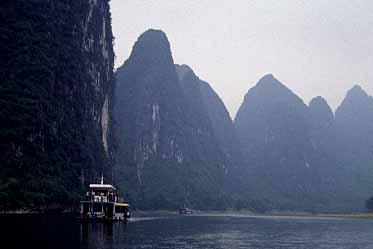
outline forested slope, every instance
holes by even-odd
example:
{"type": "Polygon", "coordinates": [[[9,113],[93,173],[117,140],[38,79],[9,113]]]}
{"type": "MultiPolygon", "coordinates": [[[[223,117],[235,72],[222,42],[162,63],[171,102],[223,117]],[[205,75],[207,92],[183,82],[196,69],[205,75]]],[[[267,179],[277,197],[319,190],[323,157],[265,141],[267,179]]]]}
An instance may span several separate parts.
{"type": "Polygon", "coordinates": [[[34,207],[45,207],[55,205],[69,204],[78,198],[84,184],[95,179],[103,172],[107,177],[111,177],[112,158],[112,98],[114,89],[113,66],[114,55],[112,44],[111,20],[108,1],[86,0],[63,1],[55,0],[47,1],[20,0],[16,1],[1,1],[0,38],[0,83],[0,159],[1,163],[0,174],[0,191],[2,208],[34,207]]]}

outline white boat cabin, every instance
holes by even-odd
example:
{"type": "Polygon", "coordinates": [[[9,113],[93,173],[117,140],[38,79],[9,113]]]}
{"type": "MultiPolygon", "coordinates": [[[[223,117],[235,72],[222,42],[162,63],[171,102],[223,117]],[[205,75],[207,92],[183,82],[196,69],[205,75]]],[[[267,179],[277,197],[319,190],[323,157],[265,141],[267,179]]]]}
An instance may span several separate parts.
{"type": "Polygon", "coordinates": [[[119,198],[117,194],[116,189],[113,185],[107,184],[103,184],[103,179],[102,178],[100,184],[89,184],[89,190],[86,194],[86,200],[81,201],[81,218],[89,220],[101,220],[114,221],[125,220],[131,216],[128,209],[129,204],[121,202],[119,202],[119,198]]]}

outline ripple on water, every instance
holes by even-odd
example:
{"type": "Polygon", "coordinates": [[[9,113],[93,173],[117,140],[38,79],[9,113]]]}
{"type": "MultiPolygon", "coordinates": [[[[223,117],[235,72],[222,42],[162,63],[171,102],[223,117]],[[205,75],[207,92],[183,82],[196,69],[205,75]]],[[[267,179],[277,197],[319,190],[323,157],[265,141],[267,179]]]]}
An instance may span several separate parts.
{"type": "Polygon", "coordinates": [[[147,214],[136,215],[128,223],[102,224],[88,224],[82,225],[72,218],[61,216],[5,216],[0,218],[0,238],[3,245],[12,245],[12,248],[70,248],[97,249],[148,248],[215,249],[257,248],[292,249],[373,249],[373,220],[365,219],[348,219],[313,217],[256,216],[251,214],[234,213],[222,214],[213,213],[188,215],[164,214],[147,214]]]}
{"type": "Polygon", "coordinates": [[[147,230],[151,230],[159,224],[157,233],[151,232],[148,234],[151,238],[144,237],[144,241],[139,243],[144,243],[148,246],[147,240],[150,239],[153,248],[264,248],[333,248],[373,248],[373,222],[370,220],[362,220],[344,219],[324,217],[304,217],[262,216],[235,214],[199,214],[184,216],[172,216],[172,219],[159,223],[155,220],[145,222],[149,222],[148,226],[134,228],[133,232],[139,231],[143,229],[147,230]]]}

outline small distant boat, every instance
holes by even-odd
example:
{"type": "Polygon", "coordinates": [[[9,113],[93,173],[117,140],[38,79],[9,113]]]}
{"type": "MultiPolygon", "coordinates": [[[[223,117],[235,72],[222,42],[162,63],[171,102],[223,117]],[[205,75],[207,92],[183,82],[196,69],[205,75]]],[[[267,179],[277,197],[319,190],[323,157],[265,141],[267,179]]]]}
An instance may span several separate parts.
{"type": "Polygon", "coordinates": [[[185,208],[180,208],[179,210],[179,214],[193,214],[193,210],[188,208],[187,208],[183,207],[185,208]]]}
{"type": "Polygon", "coordinates": [[[123,202],[119,202],[119,198],[116,189],[113,185],[103,183],[103,177],[101,177],[101,184],[89,184],[89,190],[86,195],[86,199],[80,202],[80,217],[77,217],[83,222],[109,222],[126,221],[130,216],[129,208],[129,204],[123,202]]]}

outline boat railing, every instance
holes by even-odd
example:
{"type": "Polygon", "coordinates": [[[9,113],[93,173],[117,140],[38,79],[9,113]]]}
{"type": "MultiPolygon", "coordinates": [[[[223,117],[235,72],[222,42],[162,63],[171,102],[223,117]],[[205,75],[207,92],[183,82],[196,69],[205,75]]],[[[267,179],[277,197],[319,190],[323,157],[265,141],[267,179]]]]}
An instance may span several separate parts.
{"type": "Polygon", "coordinates": [[[103,203],[112,202],[116,202],[118,201],[118,197],[110,195],[108,196],[91,195],[86,197],[86,201],[97,202],[105,202],[103,203]]]}

